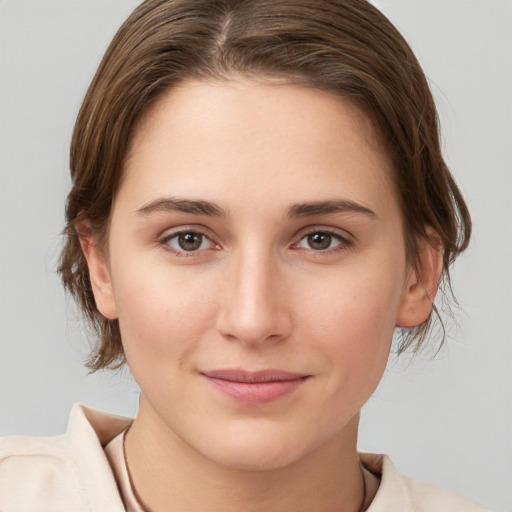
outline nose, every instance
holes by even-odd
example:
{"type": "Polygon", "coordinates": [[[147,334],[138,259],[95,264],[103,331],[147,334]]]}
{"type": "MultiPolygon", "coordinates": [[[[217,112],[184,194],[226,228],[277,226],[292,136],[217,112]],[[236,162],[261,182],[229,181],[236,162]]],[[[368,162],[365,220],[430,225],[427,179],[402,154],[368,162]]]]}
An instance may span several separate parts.
{"type": "Polygon", "coordinates": [[[277,261],[269,255],[257,250],[246,250],[227,265],[226,272],[222,286],[221,300],[222,304],[217,319],[217,330],[224,338],[235,340],[248,346],[257,346],[264,342],[276,342],[289,336],[292,324],[291,319],[291,313],[287,307],[288,301],[285,283],[277,261]]]}

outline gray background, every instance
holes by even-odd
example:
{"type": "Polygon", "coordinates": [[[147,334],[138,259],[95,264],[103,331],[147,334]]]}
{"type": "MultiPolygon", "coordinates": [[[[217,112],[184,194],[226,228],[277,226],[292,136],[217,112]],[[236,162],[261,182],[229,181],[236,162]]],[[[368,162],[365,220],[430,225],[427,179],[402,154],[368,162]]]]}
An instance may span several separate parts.
{"type": "MultiPolygon", "coordinates": [[[[497,511],[512,511],[512,299],[512,231],[511,226],[512,174],[512,2],[505,0],[381,0],[375,2],[399,27],[415,50],[431,82],[440,111],[446,157],[471,207],[475,228],[470,249],[455,266],[453,284],[464,312],[457,315],[459,327],[450,327],[451,340],[433,361],[428,355],[391,361],[383,381],[363,412],[360,442],[361,450],[390,453],[401,472],[456,490],[497,511]]],[[[23,433],[44,435],[59,433],[65,428],[70,407],[77,401],[131,416],[137,408],[137,387],[126,373],[88,375],[82,364],[89,343],[73,305],[67,304],[54,271],[59,250],[65,192],[68,186],[67,157],[71,130],[81,100],[101,56],[118,25],[138,2],[133,0],[0,0],[0,434],[23,433]]]]}

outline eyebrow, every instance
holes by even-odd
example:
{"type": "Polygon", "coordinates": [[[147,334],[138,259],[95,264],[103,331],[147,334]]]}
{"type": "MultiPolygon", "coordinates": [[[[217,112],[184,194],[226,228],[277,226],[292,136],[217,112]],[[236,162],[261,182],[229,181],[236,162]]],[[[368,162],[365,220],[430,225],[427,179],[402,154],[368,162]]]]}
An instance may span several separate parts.
{"type": "Polygon", "coordinates": [[[369,208],[355,201],[343,199],[336,200],[330,200],[314,202],[298,203],[291,206],[286,215],[291,218],[337,213],[346,213],[344,212],[361,213],[377,219],[377,216],[375,212],[369,208]]]}
{"type": "MultiPolygon", "coordinates": [[[[135,212],[143,217],[158,212],[175,212],[220,217],[224,218],[228,216],[226,211],[214,203],[204,200],[182,199],[170,197],[156,199],[145,204],[135,212]]],[[[343,199],[330,200],[311,202],[296,203],[289,208],[286,216],[289,218],[295,218],[336,213],[346,213],[344,212],[361,213],[373,217],[377,217],[376,213],[369,208],[355,201],[343,199]]]]}
{"type": "Polygon", "coordinates": [[[135,212],[143,217],[157,212],[176,212],[219,217],[226,217],[227,215],[223,209],[217,205],[209,201],[188,199],[182,199],[170,197],[159,198],[145,204],[135,212]]]}

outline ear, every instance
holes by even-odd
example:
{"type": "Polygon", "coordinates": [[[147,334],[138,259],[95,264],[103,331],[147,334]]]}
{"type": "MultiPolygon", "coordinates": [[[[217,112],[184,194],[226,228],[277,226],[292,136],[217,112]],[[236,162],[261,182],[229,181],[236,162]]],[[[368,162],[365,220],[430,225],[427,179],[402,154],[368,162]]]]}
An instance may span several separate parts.
{"type": "Polygon", "coordinates": [[[101,314],[108,319],[113,320],[118,318],[117,309],[114,298],[111,277],[107,259],[90,233],[90,229],[83,229],[77,228],[77,232],[88,233],[85,235],[80,235],[80,241],[81,247],[87,262],[92,290],[94,295],[96,306],[101,314]]]}
{"type": "Polygon", "coordinates": [[[427,233],[430,239],[423,238],[419,244],[419,252],[417,266],[416,268],[410,267],[409,274],[407,278],[400,308],[397,317],[397,325],[403,327],[414,327],[421,324],[428,319],[432,311],[434,300],[438,289],[442,268],[443,258],[441,245],[437,243],[438,237],[436,233],[431,229],[427,229],[427,233]]]}

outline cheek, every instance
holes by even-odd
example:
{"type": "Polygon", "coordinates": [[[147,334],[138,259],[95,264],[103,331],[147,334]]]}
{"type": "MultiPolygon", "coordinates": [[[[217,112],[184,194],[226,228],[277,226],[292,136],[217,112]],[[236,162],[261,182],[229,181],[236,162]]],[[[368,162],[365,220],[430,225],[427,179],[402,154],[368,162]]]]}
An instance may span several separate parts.
{"type": "Polygon", "coordinates": [[[198,341],[211,326],[214,315],[213,286],[198,276],[191,279],[187,272],[179,271],[170,271],[167,265],[148,265],[145,269],[139,268],[137,272],[129,271],[135,267],[126,259],[118,273],[120,278],[114,281],[114,294],[119,315],[119,321],[124,350],[129,364],[133,371],[139,368],[144,371],[152,372],[162,363],[170,357],[177,362],[187,359],[187,354],[194,350],[198,341]]]}
{"type": "Polygon", "coordinates": [[[359,273],[355,268],[353,272],[343,272],[338,279],[331,279],[321,292],[310,295],[309,299],[302,297],[303,315],[307,315],[311,339],[316,339],[318,352],[329,356],[333,368],[331,385],[334,393],[343,394],[349,392],[355,400],[364,402],[371,394],[380,380],[386,366],[396,323],[396,319],[402,296],[402,283],[397,281],[395,276],[403,271],[403,266],[392,264],[365,268],[365,273],[359,273]],[[336,379],[342,379],[342,384],[336,379]]]}
{"type": "Polygon", "coordinates": [[[322,331],[334,331],[338,333],[338,337],[349,345],[353,345],[357,338],[357,346],[378,344],[379,339],[386,338],[393,332],[402,296],[403,283],[395,278],[403,273],[402,267],[391,265],[386,271],[386,266],[382,265],[374,270],[364,266],[361,271],[357,268],[339,271],[339,275],[332,275],[325,279],[322,286],[312,287],[305,287],[316,291],[312,293],[305,293],[299,296],[298,302],[304,304],[303,314],[316,318],[316,328],[322,331]]]}

